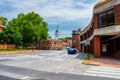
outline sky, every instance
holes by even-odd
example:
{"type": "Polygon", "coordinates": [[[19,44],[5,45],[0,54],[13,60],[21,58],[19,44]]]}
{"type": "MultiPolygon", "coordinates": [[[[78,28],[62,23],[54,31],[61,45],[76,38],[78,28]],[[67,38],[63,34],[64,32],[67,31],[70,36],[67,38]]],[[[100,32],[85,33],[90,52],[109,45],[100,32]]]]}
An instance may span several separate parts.
{"type": "Polygon", "coordinates": [[[60,37],[66,37],[71,36],[72,32],[72,30],[77,30],[79,28],[84,29],[89,23],[92,17],[93,11],[93,9],[94,5],[100,0],[0,0],[0,16],[3,16],[9,19],[10,21],[13,18],[18,17],[16,16],[20,13],[27,13],[33,11],[39,14],[48,24],[49,31],[49,35],[53,38],[55,38],[54,34],[57,27],[58,24],[60,29],[61,33],[60,37]]]}

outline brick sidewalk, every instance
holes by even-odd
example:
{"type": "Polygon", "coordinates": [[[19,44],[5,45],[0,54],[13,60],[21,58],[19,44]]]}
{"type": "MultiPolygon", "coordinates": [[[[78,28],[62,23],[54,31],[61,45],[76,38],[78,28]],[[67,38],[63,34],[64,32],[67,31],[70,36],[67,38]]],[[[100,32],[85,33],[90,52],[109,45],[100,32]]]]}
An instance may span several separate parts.
{"type": "Polygon", "coordinates": [[[89,60],[85,60],[84,59],[83,64],[91,65],[104,66],[118,67],[120,68],[120,60],[115,59],[111,58],[92,58],[89,60]]]}

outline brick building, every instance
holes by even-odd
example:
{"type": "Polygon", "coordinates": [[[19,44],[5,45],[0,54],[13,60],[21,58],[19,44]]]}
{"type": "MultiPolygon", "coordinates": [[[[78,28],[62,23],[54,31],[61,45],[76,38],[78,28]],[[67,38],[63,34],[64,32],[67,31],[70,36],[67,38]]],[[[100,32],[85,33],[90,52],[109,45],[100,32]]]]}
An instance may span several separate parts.
{"type": "Polygon", "coordinates": [[[88,52],[93,53],[94,57],[100,57],[104,55],[110,56],[114,56],[120,58],[120,0],[100,0],[94,7],[93,14],[93,18],[92,18],[90,23],[89,24],[80,34],[80,51],[83,52],[88,52]]]}
{"type": "Polygon", "coordinates": [[[42,49],[53,50],[58,49],[56,48],[63,49],[64,47],[64,45],[62,40],[51,39],[49,40],[45,40],[40,43],[42,49]]]}
{"type": "Polygon", "coordinates": [[[72,33],[72,47],[75,47],[78,51],[79,49],[80,37],[80,35],[81,29],[77,29],[79,30],[73,30],[72,33]]]}
{"type": "Polygon", "coordinates": [[[62,40],[64,44],[65,47],[71,47],[72,45],[72,40],[62,40]]]}

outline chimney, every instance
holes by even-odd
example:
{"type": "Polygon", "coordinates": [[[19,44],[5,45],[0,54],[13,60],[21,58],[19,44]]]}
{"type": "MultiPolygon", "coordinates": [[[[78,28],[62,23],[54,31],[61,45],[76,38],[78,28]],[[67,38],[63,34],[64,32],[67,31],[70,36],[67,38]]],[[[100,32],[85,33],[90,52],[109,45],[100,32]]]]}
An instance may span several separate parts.
{"type": "Polygon", "coordinates": [[[81,32],[81,28],[80,29],[79,27],[78,32],[81,32]]]}

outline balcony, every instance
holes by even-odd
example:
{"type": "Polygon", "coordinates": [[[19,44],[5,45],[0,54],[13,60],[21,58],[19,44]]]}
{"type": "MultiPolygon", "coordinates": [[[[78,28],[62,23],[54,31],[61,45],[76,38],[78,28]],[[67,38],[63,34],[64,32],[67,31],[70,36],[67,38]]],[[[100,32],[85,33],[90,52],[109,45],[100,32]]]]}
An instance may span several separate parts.
{"type": "Polygon", "coordinates": [[[120,35],[120,25],[116,25],[118,26],[113,26],[101,28],[97,29],[94,31],[94,35],[120,35]]]}

